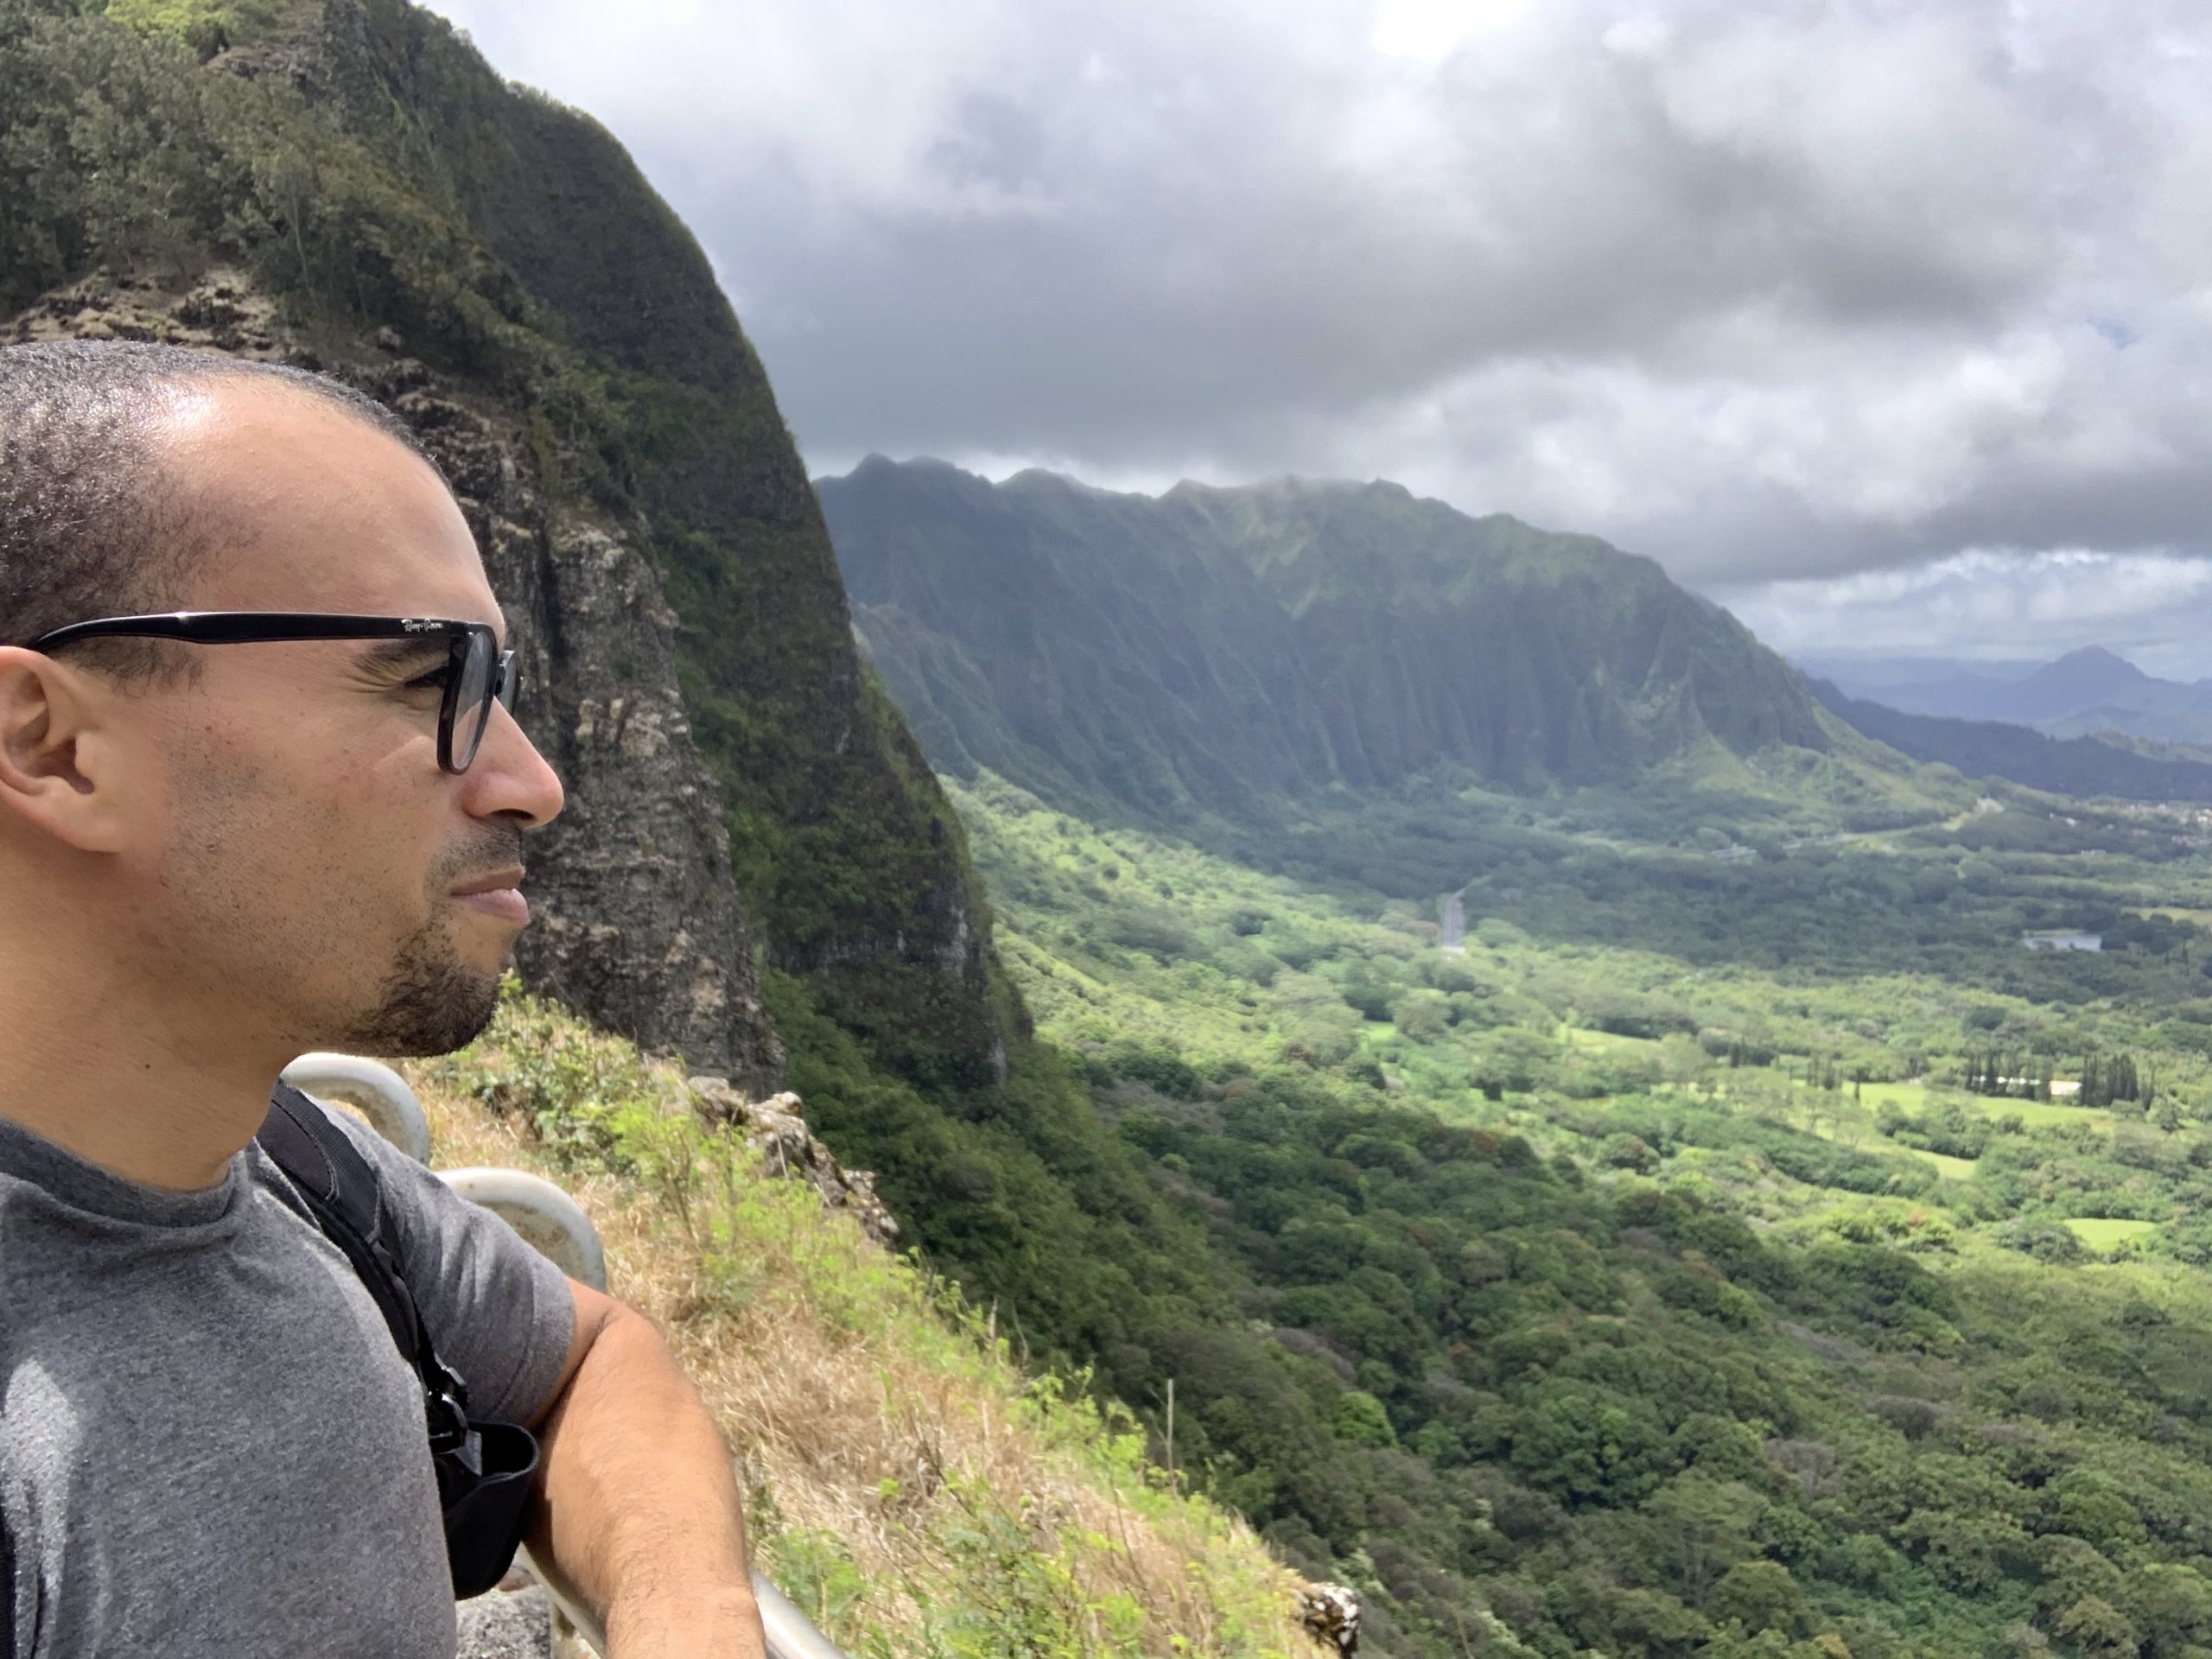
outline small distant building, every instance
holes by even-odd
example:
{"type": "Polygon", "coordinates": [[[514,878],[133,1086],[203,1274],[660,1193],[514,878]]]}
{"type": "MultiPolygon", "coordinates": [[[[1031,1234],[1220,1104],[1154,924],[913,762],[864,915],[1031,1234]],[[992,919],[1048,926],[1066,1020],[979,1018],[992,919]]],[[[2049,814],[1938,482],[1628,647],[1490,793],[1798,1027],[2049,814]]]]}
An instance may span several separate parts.
{"type": "Polygon", "coordinates": [[[2102,950],[2102,937],[2101,933],[2072,931],[2037,931],[2022,935],[2022,944],[2032,950],[2075,950],[2098,952],[2102,950]]]}

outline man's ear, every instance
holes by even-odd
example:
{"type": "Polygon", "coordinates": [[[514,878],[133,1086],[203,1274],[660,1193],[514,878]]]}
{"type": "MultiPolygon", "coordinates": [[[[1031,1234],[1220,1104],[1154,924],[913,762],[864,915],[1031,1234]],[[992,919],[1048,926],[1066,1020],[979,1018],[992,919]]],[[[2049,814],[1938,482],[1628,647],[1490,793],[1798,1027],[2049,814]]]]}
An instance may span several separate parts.
{"type": "Polygon", "coordinates": [[[114,722],[122,702],[116,692],[96,677],[41,654],[15,647],[0,647],[0,817],[13,817],[85,853],[118,851],[125,837],[120,747],[114,722]]]}

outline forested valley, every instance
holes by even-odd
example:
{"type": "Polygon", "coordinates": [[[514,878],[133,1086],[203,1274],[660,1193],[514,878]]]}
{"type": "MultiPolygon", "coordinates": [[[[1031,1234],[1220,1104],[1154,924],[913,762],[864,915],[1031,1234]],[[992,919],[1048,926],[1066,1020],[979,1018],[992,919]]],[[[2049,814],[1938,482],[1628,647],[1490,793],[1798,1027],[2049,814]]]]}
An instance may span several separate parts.
{"type": "MultiPolygon", "coordinates": [[[[1177,1466],[1256,1517],[1301,1564],[1357,1573],[1410,1646],[1437,1650],[1698,1654],[2192,1653],[2212,1635],[2212,1317],[2206,913],[2192,816],[2086,810],[2027,796],[1847,843],[1735,860],[1532,827],[1464,893],[1465,947],[1442,949],[1434,905],[1230,862],[1156,833],[1087,824],[987,775],[956,790],[1011,959],[1045,1033],[1076,1057],[1118,1144],[1142,1160],[1165,1221],[1144,1236],[1156,1263],[1084,1346],[1115,1391],[1147,1407],[1162,1458],[1172,1382],[1177,1466]],[[2028,950],[2022,934],[2060,925],[2105,930],[2102,952],[2028,950]],[[1484,1648],[1457,1627],[1472,1604],[1503,1621],[1484,1648]],[[1234,1303],[1229,1313],[1171,1289],[1178,1270],[1234,1303]]],[[[1041,1301],[1073,1264],[1037,1264],[1041,1301]]]]}

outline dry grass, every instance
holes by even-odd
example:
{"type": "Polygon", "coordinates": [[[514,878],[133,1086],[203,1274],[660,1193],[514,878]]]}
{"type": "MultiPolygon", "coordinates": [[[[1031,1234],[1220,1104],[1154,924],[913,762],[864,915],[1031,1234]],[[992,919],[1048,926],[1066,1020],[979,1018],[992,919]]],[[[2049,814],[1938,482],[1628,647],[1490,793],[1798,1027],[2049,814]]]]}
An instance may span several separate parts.
{"type": "MultiPolygon", "coordinates": [[[[748,1148],[676,1109],[681,1078],[615,1054],[611,1081],[632,1099],[594,1122],[605,1152],[557,1159],[517,1109],[496,1113],[472,1095],[516,1101],[516,1060],[561,1018],[527,1003],[467,1057],[416,1068],[442,1164],[485,1163],[537,1169],[558,1178],[593,1216],[607,1248],[613,1293],[655,1319],[696,1382],[748,1475],[756,1548],[764,1566],[830,1634],[856,1654],[906,1656],[1318,1655],[1295,1621],[1295,1576],[1268,1557],[1249,1528],[1204,1500],[1173,1491],[1142,1459],[1141,1437],[1050,1379],[1027,1378],[987,1326],[938,1297],[917,1271],[866,1241],[847,1217],[824,1212],[810,1187],[766,1176],[748,1148]]],[[[597,1050],[610,1039],[563,1030],[555,1040],[597,1050]]]]}

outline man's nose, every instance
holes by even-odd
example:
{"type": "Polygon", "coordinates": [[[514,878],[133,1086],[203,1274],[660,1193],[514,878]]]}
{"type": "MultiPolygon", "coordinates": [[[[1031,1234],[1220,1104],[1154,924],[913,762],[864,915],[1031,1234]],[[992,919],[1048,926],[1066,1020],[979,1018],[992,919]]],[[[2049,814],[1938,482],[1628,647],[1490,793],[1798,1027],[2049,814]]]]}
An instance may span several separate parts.
{"type": "Polygon", "coordinates": [[[507,815],[521,817],[529,830],[541,827],[557,816],[564,804],[564,791],[560,779],[505,707],[494,702],[480,747],[464,779],[467,810],[476,817],[507,815]]]}

